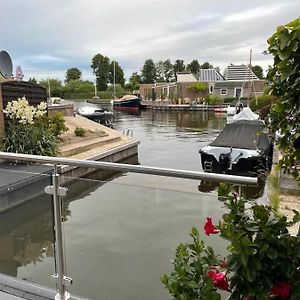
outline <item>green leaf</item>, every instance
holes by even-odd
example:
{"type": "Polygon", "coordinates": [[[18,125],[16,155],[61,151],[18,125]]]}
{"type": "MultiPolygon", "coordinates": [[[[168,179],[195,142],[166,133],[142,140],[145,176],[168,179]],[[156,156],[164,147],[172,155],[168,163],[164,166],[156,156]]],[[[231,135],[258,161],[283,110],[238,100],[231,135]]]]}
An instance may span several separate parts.
{"type": "Polygon", "coordinates": [[[199,288],[199,284],[198,284],[194,281],[189,281],[189,283],[188,281],[186,285],[189,287],[194,289],[195,287],[195,289],[199,288]]]}
{"type": "Polygon", "coordinates": [[[250,282],[254,282],[257,276],[256,277],[256,272],[255,270],[248,267],[247,269],[246,267],[245,273],[246,279],[250,282]]]}
{"type": "Polygon", "coordinates": [[[198,236],[199,234],[198,230],[194,227],[193,226],[191,231],[193,236],[198,236]]]}
{"type": "Polygon", "coordinates": [[[160,277],[161,282],[165,285],[167,285],[169,281],[168,277],[165,273],[164,275],[160,277]]]}
{"type": "Polygon", "coordinates": [[[248,255],[244,252],[240,253],[240,255],[241,261],[244,266],[247,266],[248,260],[248,255]]]}
{"type": "Polygon", "coordinates": [[[268,252],[267,253],[267,257],[273,260],[277,259],[278,255],[278,254],[277,250],[273,248],[269,248],[268,252]]]}

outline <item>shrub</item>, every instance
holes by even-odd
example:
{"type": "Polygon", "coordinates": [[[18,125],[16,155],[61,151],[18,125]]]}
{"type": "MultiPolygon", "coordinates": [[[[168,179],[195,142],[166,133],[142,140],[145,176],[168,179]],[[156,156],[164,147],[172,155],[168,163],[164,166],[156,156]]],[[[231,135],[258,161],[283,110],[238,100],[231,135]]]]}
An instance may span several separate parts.
{"type": "Polygon", "coordinates": [[[81,137],[85,136],[86,135],[86,131],[81,127],[76,127],[74,131],[75,135],[81,137]]]}
{"type": "Polygon", "coordinates": [[[300,161],[300,107],[299,103],[300,95],[300,41],[299,37],[300,27],[300,20],[298,18],[283,26],[279,26],[276,31],[268,40],[269,47],[268,50],[274,57],[274,61],[273,65],[269,70],[267,76],[270,86],[270,93],[277,98],[271,108],[271,120],[270,127],[274,132],[280,129],[281,134],[277,141],[277,144],[282,154],[282,158],[279,163],[287,170],[300,182],[300,174],[295,167],[300,161]]]}
{"type": "Polygon", "coordinates": [[[63,114],[61,113],[57,113],[51,118],[49,118],[49,128],[50,132],[52,132],[55,137],[56,135],[56,137],[60,135],[64,132],[68,131],[68,129],[65,124],[65,120],[63,114]]]}
{"type": "Polygon", "coordinates": [[[213,95],[207,95],[205,98],[205,102],[209,104],[219,104],[221,102],[221,98],[217,96],[213,95]]]}
{"type": "Polygon", "coordinates": [[[265,107],[271,105],[275,98],[274,96],[268,95],[264,95],[257,98],[258,99],[252,98],[249,105],[252,111],[255,111],[265,107]]]}
{"type": "Polygon", "coordinates": [[[47,121],[46,113],[47,103],[41,102],[36,108],[29,105],[28,101],[23,97],[8,103],[6,109],[5,113],[10,119],[10,121],[6,131],[6,135],[3,140],[2,151],[29,154],[54,156],[57,152],[57,139],[49,129],[47,121]]]}
{"type": "Polygon", "coordinates": [[[208,85],[206,83],[198,82],[196,83],[194,83],[188,86],[187,85],[187,89],[188,89],[195,92],[202,92],[208,90],[208,85]]]}
{"type": "Polygon", "coordinates": [[[193,242],[179,245],[176,250],[176,256],[173,264],[175,269],[169,276],[165,274],[160,279],[175,299],[221,299],[218,290],[227,290],[230,294],[228,299],[249,300],[261,300],[270,299],[295,300],[300,298],[300,240],[298,236],[291,236],[288,231],[289,227],[299,222],[300,218],[299,212],[295,211],[292,221],[288,221],[286,217],[281,215],[272,207],[257,204],[239,197],[236,193],[227,193],[228,188],[224,187],[226,197],[225,206],[229,211],[223,215],[223,219],[216,227],[212,222],[211,218],[207,218],[204,228],[206,235],[217,234],[230,243],[227,248],[228,252],[224,260],[215,254],[212,248],[205,246],[204,242],[200,240],[200,234],[194,227],[192,231],[193,242]]]}
{"type": "Polygon", "coordinates": [[[41,126],[37,126],[33,125],[27,126],[23,124],[18,124],[10,123],[6,131],[6,135],[3,141],[2,150],[6,152],[20,153],[37,155],[48,156],[56,156],[58,148],[57,145],[57,140],[53,134],[49,131],[47,127],[41,126]]]}

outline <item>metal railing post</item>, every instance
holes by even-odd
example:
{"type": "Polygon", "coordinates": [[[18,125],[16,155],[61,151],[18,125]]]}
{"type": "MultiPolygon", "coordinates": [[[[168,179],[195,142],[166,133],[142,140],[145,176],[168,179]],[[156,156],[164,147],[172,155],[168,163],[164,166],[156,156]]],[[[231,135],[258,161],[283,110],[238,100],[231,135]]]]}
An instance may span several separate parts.
{"type": "Polygon", "coordinates": [[[55,256],[56,261],[58,293],[55,297],[55,300],[65,300],[70,298],[69,294],[66,290],[64,280],[65,276],[63,244],[62,231],[62,225],[61,220],[62,222],[61,203],[61,198],[59,195],[59,175],[57,169],[57,165],[54,165],[54,171],[52,176],[53,192],[54,216],[55,230],[56,258],[55,256]]]}

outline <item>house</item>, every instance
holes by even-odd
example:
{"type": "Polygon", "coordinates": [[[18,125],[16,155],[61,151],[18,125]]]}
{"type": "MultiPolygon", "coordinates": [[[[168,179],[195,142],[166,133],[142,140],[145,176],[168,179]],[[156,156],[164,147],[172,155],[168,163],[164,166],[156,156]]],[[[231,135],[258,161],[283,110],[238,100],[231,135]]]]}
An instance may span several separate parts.
{"type": "Polygon", "coordinates": [[[249,97],[249,98],[263,95],[266,88],[266,84],[265,80],[261,80],[257,78],[257,77],[249,67],[248,65],[230,65],[225,69],[224,76],[224,80],[216,82],[213,89],[213,95],[221,97],[222,99],[231,98],[242,98],[249,97]]]}
{"type": "Polygon", "coordinates": [[[259,80],[250,68],[246,65],[230,65],[225,70],[224,75],[221,75],[219,71],[213,68],[211,69],[200,69],[198,73],[194,74],[189,72],[181,72],[177,73],[177,81],[172,83],[140,84],[140,95],[147,100],[166,99],[171,99],[182,100],[182,103],[189,103],[191,101],[203,98],[209,94],[220,97],[220,99],[249,97],[260,96],[264,93],[266,86],[265,80],[259,80]],[[207,85],[207,90],[200,91],[196,91],[190,88],[195,84],[199,82],[203,83],[207,85]]]}

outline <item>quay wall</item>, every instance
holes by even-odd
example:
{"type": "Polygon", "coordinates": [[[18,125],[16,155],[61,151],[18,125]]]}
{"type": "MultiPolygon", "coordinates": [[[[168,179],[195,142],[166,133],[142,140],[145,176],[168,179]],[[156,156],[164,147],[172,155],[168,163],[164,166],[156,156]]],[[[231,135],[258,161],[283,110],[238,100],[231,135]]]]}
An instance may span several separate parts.
{"type": "MultiPolygon", "coordinates": [[[[13,182],[0,182],[0,213],[7,211],[40,195],[44,194],[44,187],[51,184],[51,176],[53,168],[49,165],[45,167],[48,170],[43,173],[35,170],[35,165],[28,165],[28,169],[27,172],[28,176],[20,180],[16,180],[13,182]]],[[[130,163],[138,163],[138,146],[139,142],[131,142],[131,143],[119,146],[104,152],[99,151],[98,154],[88,158],[90,160],[98,160],[110,162],[126,162],[131,159],[130,163]]],[[[72,166],[61,166],[60,170],[62,175],[61,180],[62,184],[91,174],[90,178],[98,180],[107,178],[116,172],[108,170],[103,170],[100,172],[92,168],[80,168],[72,166]]],[[[24,172],[24,164],[20,166],[19,173],[24,172]]],[[[18,164],[15,168],[15,173],[18,174],[18,164]]],[[[5,168],[1,175],[6,176],[5,168]]],[[[0,175],[1,173],[1,163],[0,165],[0,175]]],[[[39,169],[41,168],[39,164],[39,169]]]]}

